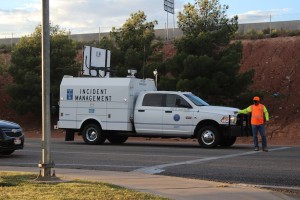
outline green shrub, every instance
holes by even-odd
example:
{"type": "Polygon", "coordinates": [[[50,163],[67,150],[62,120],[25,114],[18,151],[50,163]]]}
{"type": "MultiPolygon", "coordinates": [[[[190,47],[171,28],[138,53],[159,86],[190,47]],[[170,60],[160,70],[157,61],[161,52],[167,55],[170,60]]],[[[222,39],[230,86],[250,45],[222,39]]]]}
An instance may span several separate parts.
{"type": "Polygon", "coordinates": [[[268,29],[263,29],[263,31],[262,31],[265,35],[270,34],[270,28],[266,28],[268,29]]]}
{"type": "Polygon", "coordinates": [[[250,29],[246,34],[246,36],[250,39],[254,40],[257,39],[263,39],[264,37],[264,32],[262,31],[257,31],[253,29],[250,29]]]}
{"type": "Polygon", "coordinates": [[[289,31],[288,31],[287,35],[290,36],[296,36],[300,35],[300,30],[291,30],[289,31]]]}
{"type": "Polygon", "coordinates": [[[279,36],[280,35],[278,31],[275,29],[273,29],[271,33],[271,38],[274,38],[279,36]]]}

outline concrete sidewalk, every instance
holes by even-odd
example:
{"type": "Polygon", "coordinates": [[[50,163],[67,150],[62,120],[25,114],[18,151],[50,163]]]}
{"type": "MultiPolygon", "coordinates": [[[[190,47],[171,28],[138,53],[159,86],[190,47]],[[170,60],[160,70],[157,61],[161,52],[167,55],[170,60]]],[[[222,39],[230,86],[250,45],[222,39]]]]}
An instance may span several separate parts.
{"type": "MultiPolygon", "coordinates": [[[[271,191],[254,187],[239,185],[216,182],[182,178],[166,176],[144,174],[136,172],[126,172],[104,171],[89,170],[73,169],[55,168],[56,176],[62,179],[76,179],[96,181],[104,182],[143,192],[146,192],[176,200],[231,200],[235,199],[242,200],[294,200],[294,199],[281,193],[271,191]]],[[[8,171],[31,172],[38,174],[40,168],[20,167],[0,166],[0,171],[8,171]]]]}

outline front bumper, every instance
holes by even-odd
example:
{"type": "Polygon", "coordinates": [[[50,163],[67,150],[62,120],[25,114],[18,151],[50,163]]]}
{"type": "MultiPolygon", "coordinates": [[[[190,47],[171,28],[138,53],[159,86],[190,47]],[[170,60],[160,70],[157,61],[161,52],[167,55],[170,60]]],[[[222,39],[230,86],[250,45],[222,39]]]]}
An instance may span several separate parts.
{"type": "Polygon", "coordinates": [[[23,133],[21,129],[17,132],[12,132],[8,130],[10,129],[0,129],[0,152],[3,151],[16,150],[25,148],[24,147],[24,138],[25,138],[23,133]]]}
{"type": "Polygon", "coordinates": [[[252,130],[250,120],[250,115],[240,114],[237,117],[237,123],[234,125],[229,124],[227,125],[221,125],[221,130],[224,136],[230,136],[243,137],[252,136],[252,130]]]}

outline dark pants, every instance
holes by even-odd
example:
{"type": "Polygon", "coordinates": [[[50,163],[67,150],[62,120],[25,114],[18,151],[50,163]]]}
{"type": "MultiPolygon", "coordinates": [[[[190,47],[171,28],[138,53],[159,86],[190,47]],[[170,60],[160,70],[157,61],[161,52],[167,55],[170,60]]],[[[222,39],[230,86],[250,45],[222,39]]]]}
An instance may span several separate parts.
{"type": "Polygon", "coordinates": [[[257,147],[258,147],[258,139],[257,135],[259,131],[260,134],[262,139],[262,146],[263,148],[267,147],[267,142],[266,137],[264,124],[260,124],[262,125],[252,125],[253,138],[254,146],[257,147]]]}

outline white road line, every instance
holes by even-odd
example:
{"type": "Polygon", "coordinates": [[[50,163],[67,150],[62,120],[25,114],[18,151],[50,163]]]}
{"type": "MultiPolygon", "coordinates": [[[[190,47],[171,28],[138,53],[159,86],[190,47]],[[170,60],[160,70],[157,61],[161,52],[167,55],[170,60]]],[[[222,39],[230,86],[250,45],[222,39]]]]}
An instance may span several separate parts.
{"type": "MultiPolygon", "coordinates": [[[[91,152],[72,152],[51,151],[51,153],[66,154],[86,154],[88,153],[88,155],[117,155],[130,156],[134,156],[151,157],[155,157],[160,156],[164,157],[177,158],[199,158],[199,156],[183,156],[185,155],[180,156],[176,155],[177,156],[173,156],[161,154],[147,154],[149,155],[143,154],[135,154],[117,153],[103,153],[99,152],[95,153],[91,152]]],[[[41,153],[41,149],[40,151],[34,150],[21,150],[24,152],[28,152],[41,153]]]]}
{"type": "MultiPolygon", "coordinates": [[[[201,163],[214,160],[229,158],[247,155],[256,154],[261,152],[259,151],[250,151],[252,152],[248,152],[233,154],[225,155],[221,156],[211,157],[193,160],[181,162],[165,164],[148,167],[142,168],[133,171],[135,172],[139,172],[149,174],[155,174],[160,173],[164,171],[164,168],[169,167],[181,165],[193,164],[197,163],[201,163]]],[[[277,151],[292,148],[290,147],[281,147],[279,148],[269,149],[269,151],[277,151]]]]}

